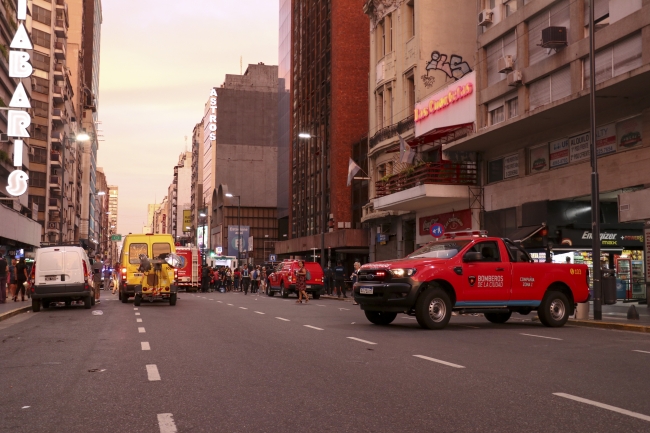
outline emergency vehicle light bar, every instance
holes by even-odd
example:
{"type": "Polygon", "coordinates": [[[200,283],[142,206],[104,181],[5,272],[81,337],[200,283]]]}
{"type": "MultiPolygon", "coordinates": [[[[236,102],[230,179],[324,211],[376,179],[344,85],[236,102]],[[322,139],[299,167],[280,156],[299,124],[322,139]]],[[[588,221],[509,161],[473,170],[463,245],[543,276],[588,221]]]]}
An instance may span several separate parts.
{"type": "Polygon", "coordinates": [[[489,233],[485,230],[474,230],[470,231],[462,231],[450,232],[444,233],[440,239],[453,239],[457,237],[487,237],[489,233]]]}

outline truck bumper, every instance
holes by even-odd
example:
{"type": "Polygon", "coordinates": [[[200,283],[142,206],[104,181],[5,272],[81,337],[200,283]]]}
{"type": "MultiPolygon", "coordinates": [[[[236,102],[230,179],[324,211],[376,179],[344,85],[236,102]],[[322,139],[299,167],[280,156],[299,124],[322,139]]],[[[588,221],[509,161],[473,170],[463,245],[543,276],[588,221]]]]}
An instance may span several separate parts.
{"type": "Polygon", "coordinates": [[[403,312],[411,310],[415,305],[420,283],[412,281],[411,282],[399,283],[394,282],[386,283],[355,283],[353,287],[353,295],[356,302],[358,302],[362,310],[369,311],[398,312],[403,312]],[[360,294],[361,288],[368,289],[372,289],[372,294],[360,294]]]}
{"type": "Polygon", "coordinates": [[[46,286],[35,286],[31,295],[33,299],[80,299],[90,297],[93,292],[91,287],[84,284],[64,284],[66,285],[46,286]]]}

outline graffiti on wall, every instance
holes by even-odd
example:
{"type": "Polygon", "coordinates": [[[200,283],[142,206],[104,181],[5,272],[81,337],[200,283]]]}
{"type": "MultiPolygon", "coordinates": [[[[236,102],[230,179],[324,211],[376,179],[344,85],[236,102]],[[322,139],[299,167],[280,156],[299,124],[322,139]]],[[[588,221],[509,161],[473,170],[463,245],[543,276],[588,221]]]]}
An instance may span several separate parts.
{"type": "Polygon", "coordinates": [[[450,55],[448,60],[448,56],[437,51],[433,51],[431,55],[431,61],[428,62],[426,67],[427,73],[431,70],[436,70],[444,72],[449,77],[458,80],[472,71],[468,63],[464,61],[461,56],[454,54],[450,55]]]}

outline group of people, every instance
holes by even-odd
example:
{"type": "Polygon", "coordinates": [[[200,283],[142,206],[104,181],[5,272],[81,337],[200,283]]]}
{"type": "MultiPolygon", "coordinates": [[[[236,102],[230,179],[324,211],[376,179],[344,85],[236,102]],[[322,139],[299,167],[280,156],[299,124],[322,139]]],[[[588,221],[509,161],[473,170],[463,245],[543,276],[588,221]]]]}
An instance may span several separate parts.
{"type": "Polygon", "coordinates": [[[232,270],[227,266],[220,266],[213,268],[208,266],[204,266],[202,272],[201,291],[204,292],[219,290],[222,286],[226,292],[236,291],[240,291],[247,295],[250,289],[250,293],[266,293],[268,285],[267,272],[266,268],[262,266],[245,265],[232,270]]]}
{"type": "MultiPolygon", "coordinates": [[[[340,260],[334,270],[327,265],[324,270],[324,290],[327,295],[347,298],[347,291],[345,273],[345,268],[340,260]]],[[[349,278],[349,279],[353,285],[358,279],[358,273],[361,266],[360,262],[354,262],[354,270],[349,278]]]]}
{"type": "Polygon", "coordinates": [[[30,297],[30,292],[26,289],[25,285],[29,278],[29,269],[24,258],[20,258],[18,261],[14,258],[7,257],[7,258],[0,257],[0,304],[6,303],[9,295],[15,303],[18,301],[18,295],[21,295],[21,301],[25,301],[25,296],[30,297]]]}

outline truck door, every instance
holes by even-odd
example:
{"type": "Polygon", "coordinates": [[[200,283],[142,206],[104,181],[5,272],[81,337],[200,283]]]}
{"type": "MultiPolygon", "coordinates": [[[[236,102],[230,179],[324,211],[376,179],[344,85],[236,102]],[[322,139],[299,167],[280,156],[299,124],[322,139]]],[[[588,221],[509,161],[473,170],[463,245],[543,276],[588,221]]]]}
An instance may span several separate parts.
{"type": "Polygon", "coordinates": [[[475,305],[495,306],[504,305],[509,301],[509,294],[511,282],[511,266],[506,251],[502,251],[498,242],[494,241],[482,241],[472,246],[467,252],[479,252],[482,256],[481,261],[463,263],[463,296],[459,301],[475,305]]]}

